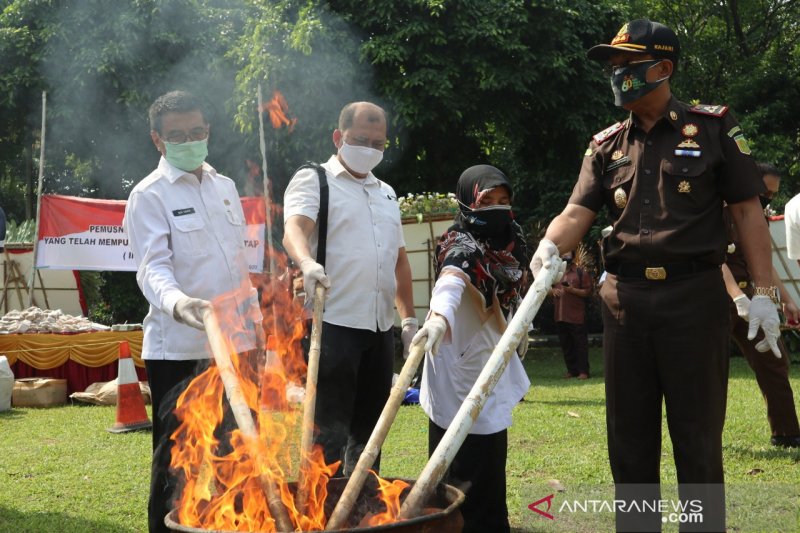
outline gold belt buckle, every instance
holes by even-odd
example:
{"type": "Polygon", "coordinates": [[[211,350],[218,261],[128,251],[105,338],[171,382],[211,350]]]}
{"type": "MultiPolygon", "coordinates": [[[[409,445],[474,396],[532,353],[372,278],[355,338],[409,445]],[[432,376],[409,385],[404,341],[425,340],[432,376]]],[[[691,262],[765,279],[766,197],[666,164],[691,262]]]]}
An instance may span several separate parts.
{"type": "Polygon", "coordinates": [[[666,270],[662,267],[649,267],[645,269],[645,275],[646,279],[651,280],[662,280],[666,279],[667,273],[666,275],[666,270]]]}

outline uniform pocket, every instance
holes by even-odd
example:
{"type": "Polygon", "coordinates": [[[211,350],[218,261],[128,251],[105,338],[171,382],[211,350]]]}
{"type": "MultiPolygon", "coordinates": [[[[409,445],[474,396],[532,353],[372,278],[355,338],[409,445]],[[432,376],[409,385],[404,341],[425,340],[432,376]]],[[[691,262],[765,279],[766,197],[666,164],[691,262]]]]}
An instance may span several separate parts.
{"type": "Polygon", "coordinates": [[[177,231],[173,233],[173,248],[175,253],[187,253],[193,256],[199,256],[206,255],[207,251],[205,232],[205,224],[202,218],[198,215],[190,216],[184,215],[173,218],[173,224],[177,231]]]}
{"type": "Polygon", "coordinates": [[[716,201],[718,195],[715,182],[707,173],[707,163],[702,160],[676,158],[672,160],[664,160],[662,164],[663,186],[663,194],[667,205],[680,206],[697,210],[703,210],[709,202],[716,201]]]}
{"type": "Polygon", "coordinates": [[[235,244],[235,248],[244,248],[244,244],[245,234],[244,229],[245,225],[245,221],[242,215],[230,210],[226,210],[226,219],[228,223],[227,232],[230,235],[231,243],[235,244]]]}
{"type": "Polygon", "coordinates": [[[632,164],[628,164],[603,175],[604,200],[613,218],[616,219],[621,215],[629,200],[635,174],[635,168],[632,164]]]}

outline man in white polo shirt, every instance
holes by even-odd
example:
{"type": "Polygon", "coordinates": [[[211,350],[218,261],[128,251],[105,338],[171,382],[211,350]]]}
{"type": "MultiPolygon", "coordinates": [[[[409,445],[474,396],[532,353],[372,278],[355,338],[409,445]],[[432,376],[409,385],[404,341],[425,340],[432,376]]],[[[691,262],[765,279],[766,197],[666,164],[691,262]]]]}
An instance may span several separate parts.
{"type": "Polygon", "coordinates": [[[298,171],[289,183],[284,197],[285,247],[291,257],[301,267],[307,300],[311,300],[317,282],[328,288],[323,318],[322,341],[315,412],[316,442],[322,445],[327,462],[344,461],[337,475],[350,475],[390,393],[393,370],[394,339],[392,330],[395,304],[402,320],[405,351],[418,327],[414,316],[410,267],[406,253],[397,198],[393,188],[375,177],[371,171],[381,161],[387,140],[387,124],[385,110],[369,102],[355,102],[343,107],[333,139],[338,152],[322,165],[326,173],[329,191],[325,268],[316,261],[318,236],[317,221],[320,205],[320,186],[318,173],[310,167],[298,171]]]}
{"type": "Polygon", "coordinates": [[[247,262],[244,253],[244,216],[237,190],[233,182],[206,163],[209,127],[198,99],[186,91],[173,91],[158,98],[150,108],[151,138],[161,157],[157,168],[135,186],[129,197],[123,222],[137,266],[137,281],[150,306],[144,321],[142,356],[145,362],[153,403],[153,455],[148,519],[150,532],[168,531],[163,521],[178,480],[169,473],[172,444],[171,435],[178,425],[174,412],[176,399],[192,378],[207,367],[210,358],[202,318],[204,311],[212,302],[219,315],[237,326],[231,340],[239,353],[254,350],[263,334],[258,332],[262,319],[256,292],[250,285],[247,262]]]}

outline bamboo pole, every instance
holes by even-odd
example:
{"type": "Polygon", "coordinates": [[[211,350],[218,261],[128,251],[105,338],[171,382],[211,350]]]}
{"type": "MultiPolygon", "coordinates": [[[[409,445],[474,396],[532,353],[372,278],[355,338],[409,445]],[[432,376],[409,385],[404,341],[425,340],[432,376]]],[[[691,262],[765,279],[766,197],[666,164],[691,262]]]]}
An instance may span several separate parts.
{"type": "MultiPolygon", "coordinates": [[[[40,220],[41,199],[43,184],[43,179],[45,164],[45,148],[46,126],[46,105],[47,101],[46,97],[47,93],[43,90],[42,95],[42,107],[39,169],[37,193],[37,202],[34,233],[33,240],[33,255],[30,276],[28,306],[32,306],[34,301],[35,275],[37,269],[36,264],[38,248],[38,235],[40,220]]],[[[20,305],[23,305],[20,299],[20,305]]]]}
{"type": "Polygon", "coordinates": [[[369,471],[372,467],[380,451],[382,445],[393,423],[410,384],[424,355],[424,343],[420,343],[410,349],[409,355],[393,388],[375,427],[344,490],[333,511],[326,526],[325,530],[334,530],[342,528],[347,520],[368,476],[369,471]]]}
{"type": "MultiPolygon", "coordinates": [[[[263,194],[265,202],[265,245],[267,253],[267,261],[263,264],[263,269],[266,273],[265,280],[267,281],[271,297],[271,305],[275,306],[275,290],[273,277],[275,267],[274,258],[275,260],[274,249],[272,239],[273,235],[272,230],[272,207],[270,187],[270,181],[268,175],[268,168],[264,122],[263,117],[263,102],[261,85],[259,82],[257,92],[260,149],[262,160],[262,172],[263,194]]],[[[277,323],[277,314],[273,309],[272,316],[272,334],[278,334],[277,323]]]]}
{"type": "MultiPolygon", "coordinates": [[[[244,437],[245,441],[250,449],[251,456],[260,464],[262,459],[258,445],[258,433],[249,407],[244,397],[239,380],[231,360],[228,347],[213,308],[209,307],[204,313],[203,320],[210,346],[236,422],[244,437]]],[[[280,488],[273,479],[267,465],[262,463],[259,478],[262,488],[266,496],[270,513],[275,521],[278,531],[293,531],[294,529],[287,510],[281,501],[280,488]]]]}
{"type": "Polygon", "coordinates": [[[296,507],[302,515],[307,504],[308,492],[305,487],[306,483],[305,476],[310,466],[309,462],[313,441],[313,436],[318,373],[321,348],[322,322],[326,288],[317,282],[316,286],[313,305],[312,324],[304,401],[304,408],[300,452],[300,467],[297,486],[298,490],[296,502],[296,507]]]}
{"type": "Polygon", "coordinates": [[[422,507],[434,489],[442,480],[447,470],[509,362],[521,340],[523,335],[527,335],[528,327],[539,309],[553,283],[558,271],[557,264],[550,268],[543,268],[524,298],[479,376],[411,490],[401,506],[399,519],[410,519],[418,516],[422,507]]]}

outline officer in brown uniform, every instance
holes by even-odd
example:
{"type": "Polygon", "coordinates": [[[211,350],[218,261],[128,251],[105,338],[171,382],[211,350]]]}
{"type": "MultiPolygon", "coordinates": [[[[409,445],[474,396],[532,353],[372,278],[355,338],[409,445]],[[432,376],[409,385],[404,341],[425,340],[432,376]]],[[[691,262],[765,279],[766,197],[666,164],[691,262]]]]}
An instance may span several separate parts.
{"type": "Polygon", "coordinates": [[[585,154],[579,177],[565,210],[552,221],[531,262],[532,272],[559,264],[559,252],[573,249],[591,226],[600,208],[606,205],[614,228],[603,244],[607,278],[600,292],[603,316],[608,445],[610,464],[620,505],[616,506],[617,528],[622,531],[660,531],[663,517],[659,514],[662,401],[666,403],[666,415],[673,447],[681,500],[699,500],[703,521],[699,524],[681,524],[681,530],[725,531],[722,441],[728,372],[729,330],[728,298],[720,269],[725,257],[726,242],[722,211],[723,201],[728,203],[755,286],[750,309],[750,337],[761,327],[776,353],[779,323],[771,280],[770,240],[757,194],[764,189],[739,126],[725,105],[687,105],[672,97],[669,80],[679,59],[679,42],[672,29],[641,18],[624,25],[609,45],[598,45],[589,50],[588,58],[606,62],[616,105],[632,112],[627,119],[595,134],[585,154]]]}
{"type": "MultiPolygon", "coordinates": [[[[768,420],[771,430],[771,445],[785,447],[800,447],[800,430],[791,385],[789,381],[789,354],[782,341],[777,342],[782,358],[766,357],[762,352],[769,349],[760,334],[753,341],[747,340],[750,297],[752,298],[753,287],[747,263],[742,252],[735,226],[726,207],[724,211],[726,227],[728,232],[728,251],[723,272],[730,297],[731,335],[754,372],[758,384],[766,403],[768,420]]],[[[774,194],[779,190],[780,174],[774,166],[760,162],[757,166],[766,189],[760,196],[762,206],[766,208],[774,194]]],[[[773,279],[779,291],[784,314],[790,326],[797,324],[800,317],[800,311],[774,270],[773,279]]]]}

